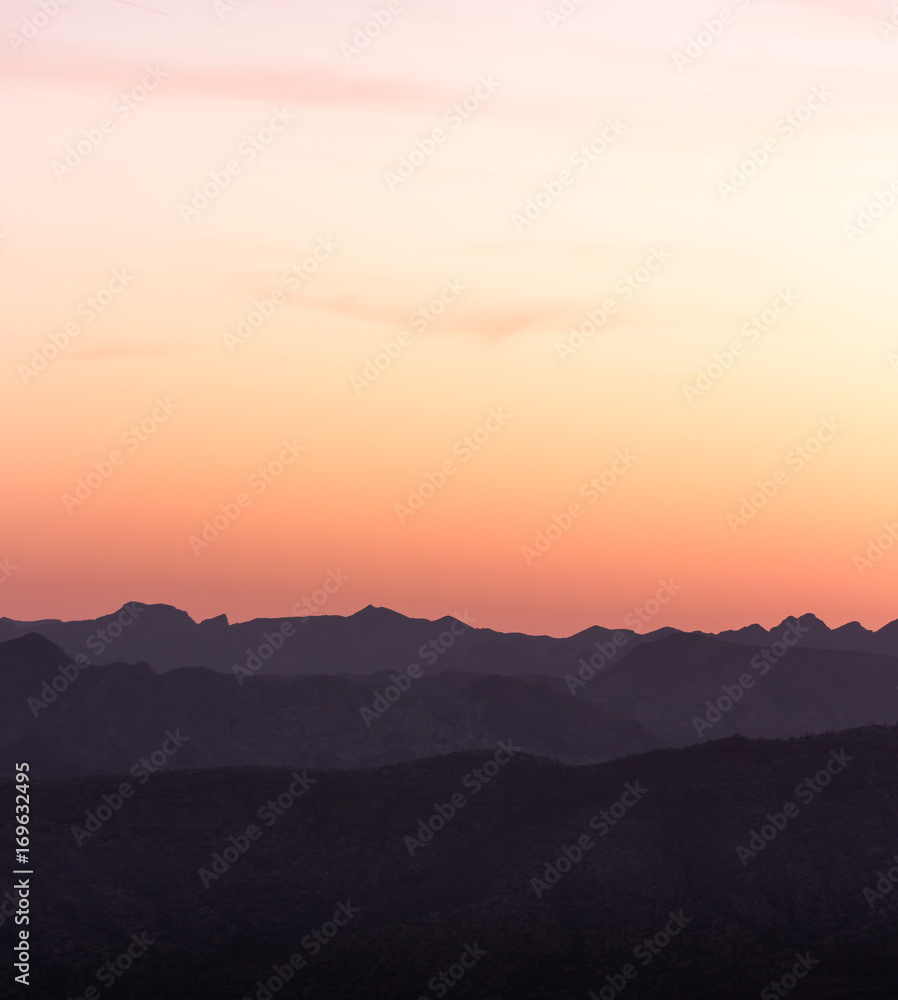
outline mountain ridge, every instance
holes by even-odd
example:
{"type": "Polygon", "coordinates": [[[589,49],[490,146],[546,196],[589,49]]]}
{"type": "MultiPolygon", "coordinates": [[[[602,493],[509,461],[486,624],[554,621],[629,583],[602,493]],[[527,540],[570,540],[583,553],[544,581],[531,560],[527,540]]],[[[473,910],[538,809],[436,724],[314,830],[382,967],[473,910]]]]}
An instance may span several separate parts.
{"type": "Polygon", "coordinates": [[[714,741],[737,734],[759,738],[784,738],[875,723],[898,724],[898,657],[789,646],[752,647],[696,633],[674,633],[628,650],[626,656],[571,665],[576,674],[561,674],[553,661],[551,673],[513,674],[488,668],[514,651],[501,646],[479,661],[476,646],[451,669],[435,649],[423,648],[431,657],[368,672],[282,674],[265,672],[262,658],[231,674],[197,665],[156,673],[146,661],[88,664],[35,632],[0,644],[0,753],[36,762],[38,775],[75,776],[126,769],[155,747],[164,732],[182,725],[189,743],[170,764],[173,768],[266,765],[333,768],[367,768],[491,745],[510,736],[529,752],[579,765],[608,760],[636,751],[714,741]]]}
{"type": "Polygon", "coordinates": [[[0,618],[0,642],[36,631],[72,654],[86,655],[92,662],[101,664],[124,660],[149,662],[157,672],[197,665],[228,672],[265,644],[265,636],[283,630],[276,649],[266,660],[266,672],[293,674],[330,673],[368,673],[397,666],[401,658],[410,658],[448,631],[438,655],[446,669],[469,669],[514,675],[542,674],[563,676],[600,650],[618,646],[613,658],[621,659],[642,645],[674,635],[698,634],[741,645],[764,646],[777,642],[793,621],[806,630],[803,646],[898,657],[898,619],[872,631],[853,621],[831,628],[810,612],[786,619],[768,630],[757,623],[716,633],[677,629],[666,626],[644,633],[595,625],[563,637],[501,631],[480,626],[473,620],[447,615],[437,619],[412,618],[392,609],[368,605],[349,615],[318,615],[252,619],[233,623],[223,614],[197,621],[173,604],[128,602],[115,612],[93,619],[20,621],[6,617],[0,618]]]}

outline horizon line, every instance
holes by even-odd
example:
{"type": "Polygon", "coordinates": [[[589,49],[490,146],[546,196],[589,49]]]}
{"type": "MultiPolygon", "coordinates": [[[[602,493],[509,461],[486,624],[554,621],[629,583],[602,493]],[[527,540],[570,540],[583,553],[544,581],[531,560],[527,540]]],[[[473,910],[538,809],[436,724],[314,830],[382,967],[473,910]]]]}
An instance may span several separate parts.
{"type": "Polygon", "coordinates": [[[770,625],[764,625],[757,621],[716,631],[663,624],[644,632],[623,624],[616,627],[594,623],[565,635],[555,635],[545,632],[524,632],[518,629],[508,631],[486,624],[480,624],[480,620],[464,611],[457,614],[447,613],[434,618],[411,615],[389,607],[369,603],[352,612],[342,614],[336,613],[313,612],[307,615],[261,615],[234,621],[225,612],[197,619],[190,612],[173,604],[132,600],[123,603],[113,611],[96,615],[91,618],[71,618],[67,619],[52,617],[25,619],[0,616],[0,621],[8,621],[20,624],[38,624],[42,622],[56,622],[67,624],[113,617],[131,605],[170,608],[184,614],[196,625],[223,617],[228,626],[247,624],[258,620],[277,621],[306,620],[310,618],[351,618],[369,609],[388,612],[410,621],[425,621],[435,623],[449,618],[477,629],[487,630],[506,635],[516,634],[562,640],[572,638],[594,628],[601,628],[611,632],[630,632],[635,635],[648,636],[666,630],[687,634],[697,633],[715,636],[757,627],[769,631],[790,621],[810,617],[821,623],[830,632],[836,631],[855,625],[872,635],[894,623],[898,618],[888,621],[878,629],[866,627],[856,618],[834,627],[811,611],[798,615],[788,615],[770,625]]]}

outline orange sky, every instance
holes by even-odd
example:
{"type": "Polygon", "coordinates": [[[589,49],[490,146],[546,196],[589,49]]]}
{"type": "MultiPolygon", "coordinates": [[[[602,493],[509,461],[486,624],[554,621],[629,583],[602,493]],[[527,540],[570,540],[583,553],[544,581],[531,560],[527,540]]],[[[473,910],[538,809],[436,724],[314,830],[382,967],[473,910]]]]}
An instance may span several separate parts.
{"type": "Polygon", "coordinates": [[[898,423],[898,346],[894,301],[898,176],[898,34],[887,2],[585,0],[565,19],[557,1],[410,0],[378,25],[371,3],[177,0],[77,0],[45,18],[31,2],[11,0],[0,14],[0,294],[3,302],[0,614],[21,618],[97,616],[131,600],[177,604],[195,617],[283,615],[334,570],[350,577],[322,610],[348,614],[371,602],[424,618],[466,611],[485,626],[562,635],[595,623],[617,626],[670,579],[681,588],[649,626],[720,629],[812,610],[834,626],[855,618],[872,628],[896,617],[898,478],[892,458],[898,423]]]}

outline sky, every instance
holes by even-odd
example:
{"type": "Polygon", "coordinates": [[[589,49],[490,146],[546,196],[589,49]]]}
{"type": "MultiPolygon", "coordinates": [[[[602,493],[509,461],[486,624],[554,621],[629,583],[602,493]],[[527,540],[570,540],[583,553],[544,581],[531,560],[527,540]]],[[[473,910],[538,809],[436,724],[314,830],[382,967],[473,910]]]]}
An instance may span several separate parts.
{"type": "Polygon", "coordinates": [[[562,636],[596,623],[617,628],[638,608],[645,626],[719,630],[813,611],[832,626],[856,619],[873,629],[897,617],[898,547],[898,353],[894,269],[898,238],[898,12],[880,0],[491,0],[146,0],[7,0],[0,15],[0,429],[0,614],[19,619],[96,617],[132,600],[176,604],[196,618],[282,616],[338,573],[341,583],[316,610],[347,615],[370,603],[425,618],[464,613],[485,627],[562,636]]]}

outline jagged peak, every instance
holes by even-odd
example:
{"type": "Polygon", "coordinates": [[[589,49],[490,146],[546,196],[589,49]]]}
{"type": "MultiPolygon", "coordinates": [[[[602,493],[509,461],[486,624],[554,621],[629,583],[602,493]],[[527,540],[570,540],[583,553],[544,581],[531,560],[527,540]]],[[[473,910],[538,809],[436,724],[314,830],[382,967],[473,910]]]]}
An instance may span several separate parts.
{"type": "Polygon", "coordinates": [[[206,627],[229,626],[230,623],[226,614],[223,613],[203,620],[199,623],[201,627],[206,627]]]}
{"type": "Polygon", "coordinates": [[[140,601],[132,601],[124,603],[121,608],[109,615],[102,616],[96,620],[110,620],[124,613],[138,612],[138,617],[142,620],[164,622],[170,625],[175,624],[196,624],[193,618],[186,612],[172,605],[161,603],[148,604],[140,601]]]}
{"type": "Polygon", "coordinates": [[[368,605],[351,615],[351,619],[364,620],[406,620],[406,616],[400,613],[388,608],[368,604],[368,605]]]}

